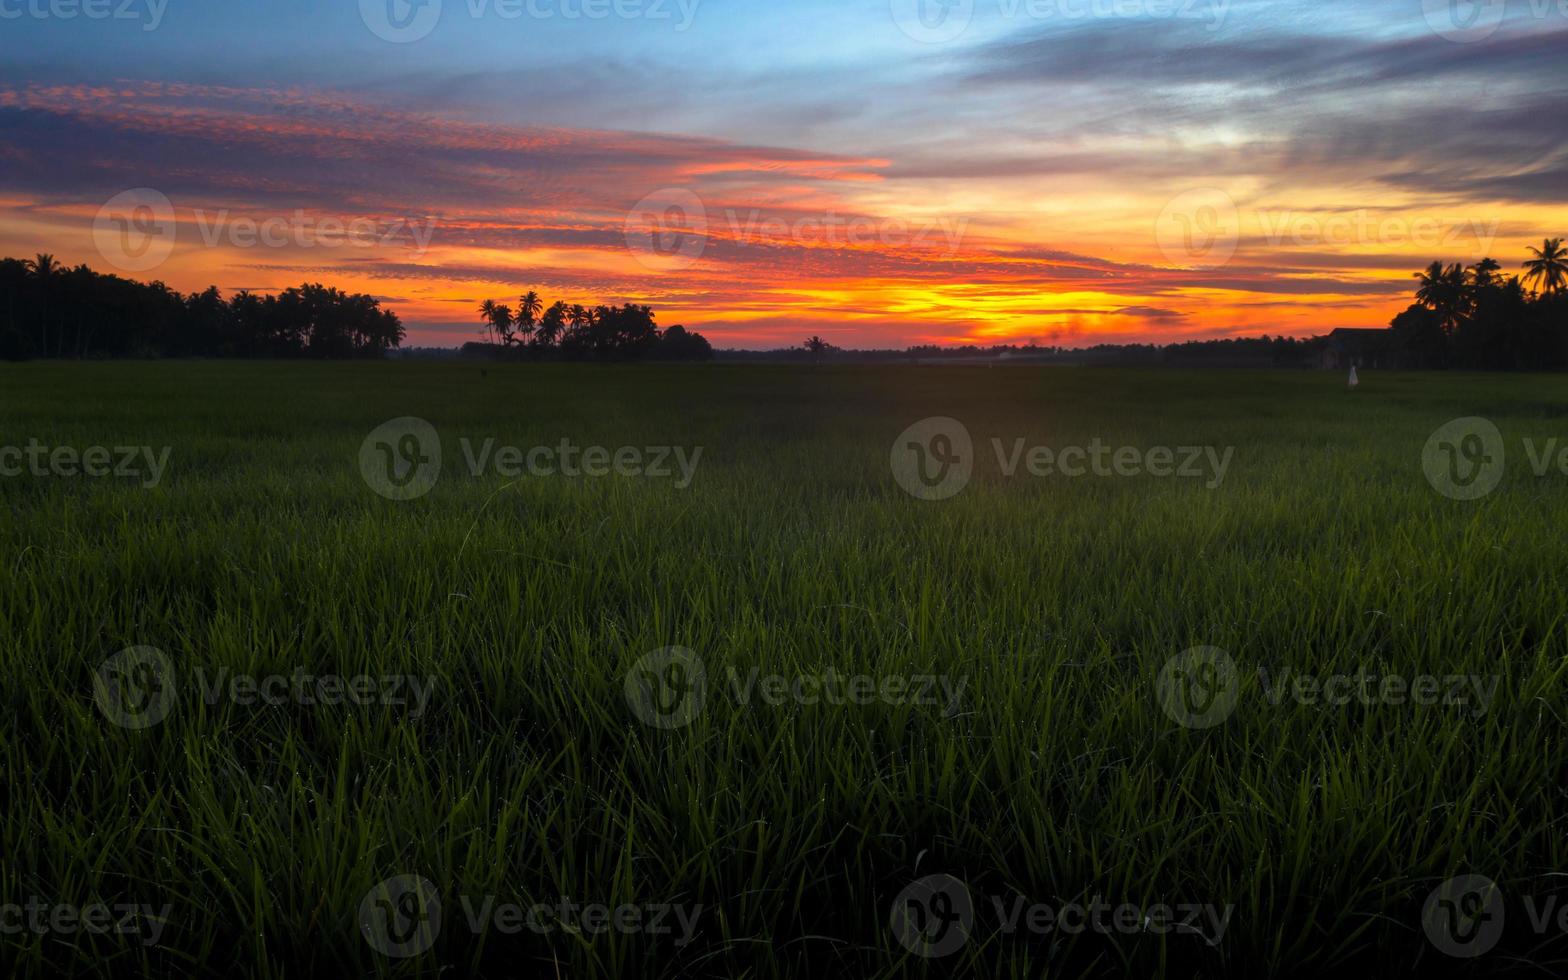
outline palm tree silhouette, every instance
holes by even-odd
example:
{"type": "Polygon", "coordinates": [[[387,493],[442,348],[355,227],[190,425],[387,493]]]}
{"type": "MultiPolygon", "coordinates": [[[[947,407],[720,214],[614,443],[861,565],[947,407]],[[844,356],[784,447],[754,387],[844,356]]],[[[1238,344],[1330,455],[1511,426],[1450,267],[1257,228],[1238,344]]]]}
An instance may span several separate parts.
{"type": "Polygon", "coordinates": [[[531,290],[520,298],[520,304],[516,319],[519,334],[522,341],[526,343],[531,337],[535,331],[539,316],[543,308],[543,303],[536,291],[531,290]]]}
{"type": "Polygon", "coordinates": [[[1529,247],[1535,258],[1524,262],[1523,266],[1527,271],[1524,278],[1526,282],[1537,281],[1541,283],[1541,294],[1555,294],[1568,285],[1568,251],[1564,251],[1562,238],[1544,240],[1542,248],[1529,247]]]}
{"type": "Polygon", "coordinates": [[[1435,261],[1425,270],[1415,274],[1420,284],[1416,292],[1417,301],[1438,313],[1445,331],[1452,332],[1462,317],[1468,304],[1467,285],[1464,268],[1457,263],[1445,267],[1441,262],[1435,261]]]}
{"type": "Polygon", "coordinates": [[[55,276],[60,267],[52,254],[38,253],[35,259],[26,262],[27,269],[39,282],[42,307],[40,351],[44,357],[48,356],[47,336],[48,331],[49,302],[55,276]]]}
{"type": "Polygon", "coordinates": [[[569,314],[567,304],[558,300],[541,316],[534,340],[539,347],[550,347],[557,343],[566,326],[569,314]]]}
{"type": "Polygon", "coordinates": [[[1501,265],[1494,259],[1488,257],[1482,259],[1473,265],[1470,270],[1470,280],[1473,287],[1478,290],[1489,288],[1498,284],[1497,274],[1501,269],[1501,265]]]}
{"type": "Polygon", "coordinates": [[[510,307],[491,300],[484,300],[479,309],[481,317],[492,337],[492,343],[496,337],[504,344],[509,345],[512,339],[512,327],[513,319],[510,307]]]}
{"type": "Polygon", "coordinates": [[[478,311],[485,328],[485,335],[489,336],[493,343],[493,327],[495,312],[498,304],[492,299],[486,299],[480,306],[478,311]]]}

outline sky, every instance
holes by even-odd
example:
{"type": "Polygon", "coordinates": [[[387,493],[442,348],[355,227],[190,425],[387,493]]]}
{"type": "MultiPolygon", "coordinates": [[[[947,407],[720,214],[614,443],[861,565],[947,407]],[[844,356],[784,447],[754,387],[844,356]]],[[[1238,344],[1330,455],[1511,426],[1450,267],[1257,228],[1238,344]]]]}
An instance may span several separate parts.
{"type": "Polygon", "coordinates": [[[412,345],[453,346],[479,337],[478,303],[536,290],[549,302],[651,304],[664,326],[682,322],[724,348],[793,347],[813,333],[843,347],[1016,343],[1074,346],[1268,334],[1310,337],[1341,326],[1380,327],[1411,301],[1412,273],[1434,260],[1470,263],[1489,254],[1516,271],[1529,245],[1568,233],[1568,0],[794,0],[787,4],[703,0],[0,0],[0,255],[56,257],[183,290],[274,291],[311,280],[377,296],[404,319],[412,345]]]}

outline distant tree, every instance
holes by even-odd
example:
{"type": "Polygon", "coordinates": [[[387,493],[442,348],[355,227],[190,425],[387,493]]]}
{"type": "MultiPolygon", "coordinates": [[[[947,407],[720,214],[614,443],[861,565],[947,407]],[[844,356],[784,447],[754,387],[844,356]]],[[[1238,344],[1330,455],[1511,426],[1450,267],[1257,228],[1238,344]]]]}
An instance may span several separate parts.
{"type": "Polygon", "coordinates": [[[498,305],[494,299],[486,299],[481,304],[478,310],[481,323],[484,327],[485,335],[494,341],[494,320],[498,305]]]}
{"type": "Polygon", "coordinates": [[[499,304],[491,300],[487,300],[480,306],[480,314],[494,340],[505,346],[510,346],[515,336],[513,330],[514,319],[510,306],[503,304],[499,304]]]}
{"type": "Polygon", "coordinates": [[[682,325],[677,324],[670,327],[663,332],[655,352],[656,359],[671,361],[705,361],[713,359],[713,352],[711,345],[701,334],[687,331],[682,325]]]}
{"type": "Polygon", "coordinates": [[[34,259],[27,262],[28,269],[37,284],[42,308],[40,319],[41,332],[39,349],[44,356],[48,356],[48,334],[50,314],[50,300],[59,266],[52,254],[38,253],[34,259]]]}
{"type": "Polygon", "coordinates": [[[1482,258],[1470,268],[1470,283],[1474,289],[1483,290],[1498,285],[1499,281],[1497,275],[1501,268],[1500,263],[1490,258],[1482,258]]]}
{"type": "Polygon", "coordinates": [[[535,291],[531,290],[521,297],[516,319],[518,331],[518,339],[520,343],[528,343],[535,332],[540,314],[543,307],[542,301],[535,291]]]}
{"type": "Polygon", "coordinates": [[[1540,283],[1540,292],[1544,295],[1553,295],[1564,289],[1568,282],[1568,251],[1564,250],[1561,238],[1545,240],[1541,248],[1529,247],[1535,258],[1526,261],[1522,267],[1526,269],[1525,282],[1534,281],[1540,283]]]}
{"type": "Polygon", "coordinates": [[[1453,332],[1464,313],[1469,300],[1467,280],[1463,267],[1456,263],[1446,267],[1440,262],[1433,262],[1427,269],[1414,275],[1420,281],[1416,294],[1418,302],[1437,313],[1445,332],[1453,332]]]}
{"type": "Polygon", "coordinates": [[[805,341],[804,348],[809,354],[813,363],[820,363],[825,356],[832,350],[832,346],[827,342],[818,336],[814,335],[805,341]]]}
{"type": "Polygon", "coordinates": [[[1420,367],[1456,367],[1476,369],[1549,369],[1568,366],[1568,256],[1562,248],[1562,239],[1547,239],[1541,248],[1531,248],[1534,258],[1524,263],[1525,281],[1515,276],[1503,279],[1499,262],[1484,257],[1468,269],[1435,262],[1417,275],[1416,304],[1397,316],[1391,324],[1394,342],[1408,365],[1420,367]],[[1531,280],[1540,286],[1540,293],[1529,292],[1524,283],[1531,280]]]}
{"type": "Polygon", "coordinates": [[[555,346],[566,329],[569,313],[567,305],[563,302],[557,301],[546,310],[540,318],[538,327],[534,337],[534,345],[541,349],[548,349],[555,346]]]}

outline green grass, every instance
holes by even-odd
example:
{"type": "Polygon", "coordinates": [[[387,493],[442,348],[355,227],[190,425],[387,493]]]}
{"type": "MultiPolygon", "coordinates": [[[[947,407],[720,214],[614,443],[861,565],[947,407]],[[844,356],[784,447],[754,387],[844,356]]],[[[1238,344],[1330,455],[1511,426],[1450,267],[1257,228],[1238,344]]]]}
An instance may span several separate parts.
{"type": "Polygon", "coordinates": [[[1350,394],[1339,374],[952,368],[654,367],[160,363],[0,366],[0,444],[171,446],[167,475],[151,490],[122,478],[0,477],[1,902],[168,904],[161,941],[29,931],[0,935],[0,966],[15,975],[402,976],[1208,976],[1559,973],[1568,959],[1568,933],[1532,930],[1525,899],[1568,901],[1565,589],[1568,476],[1531,473],[1520,440],[1568,439],[1568,406],[1561,377],[1371,374],[1350,394]],[[464,436],[510,445],[704,446],[695,480],[470,477],[457,441],[464,436]],[[1000,475],[990,438],[1044,445],[1235,446],[1225,480],[1000,475]],[[695,936],[471,933],[458,897],[701,906],[695,936]],[[1189,935],[1003,935],[992,904],[993,900],[1234,906],[1221,942],[1189,935]],[[206,703],[196,672],[293,673],[432,676],[436,688],[422,717],[403,706],[206,703]],[[1485,713],[1443,705],[1270,703],[1258,672],[1478,675],[1498,685],[1485,713]],[[966,686],[952,704],[738,704],[726,685],[729,668],[783,675],[943,675],[966,686]],[[917,501],[893,482],[888,452],[906,425],[939,414],[963,421],[979,450],[974,482],[950,501],[917,501]],[[1497,491],[1473,503],[1440,496],[1422,475],[1422,445],[1441,422],[1474,414],[1493,419],[1507,440],[1508,471],[1497,491]],[[371,493],[356,462],[367,433],[398,415],[427,418],[442,433],[445,469],[432,493],[401,503],[371,493]],[[1444,956],[1423,934],[1421,903],[1441,880],[1465,872],[1496,880],[1508,925],[1495,949],[1469,962],[1444,956]],[[976,903],[975,935],[956,954],[928,962],[905,952],[889,923],[895,896],[931,873],[962,878],[976,903]],[[377,882],[400,873],[428,877],[445,904],[433,949],[405,961],[372,950],[357,925],[360,901],[377,882]],[[180,682],[168,719],[143,731],[115,727],[95,703],[93,674],[108,655],[141,644],[163,651],[180,682]],[[1156,679],[1169,658],[1199,644],[1228,650],[1242,678],[1235,713],[1211,729],[1183,728],[1161,709],[1156,679]],[[639,722],[623,684],[640,657],[673,645],[700,655],[710,678],[705,706],[688,727],[664,731],[639,722]]]}

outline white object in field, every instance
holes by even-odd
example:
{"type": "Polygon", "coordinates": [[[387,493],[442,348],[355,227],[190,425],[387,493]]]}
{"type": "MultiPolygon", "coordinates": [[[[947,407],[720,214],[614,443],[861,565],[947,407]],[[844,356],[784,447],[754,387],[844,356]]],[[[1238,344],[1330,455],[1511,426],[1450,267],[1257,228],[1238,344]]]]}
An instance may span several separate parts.
{"type": "Polygon", "coordinates": [[[1360,385],[1356,368],[1353,364],[1350,369],[1349,380],[1349,388],[1354,389],[1360,385]]]}

